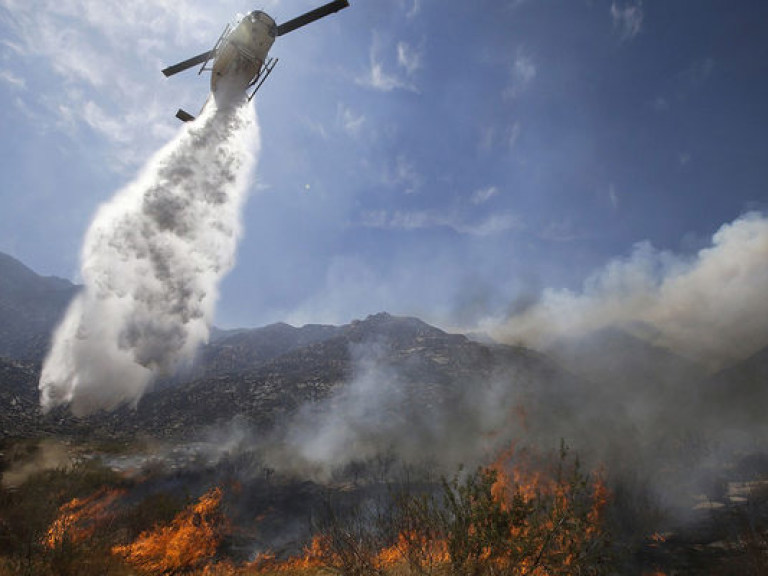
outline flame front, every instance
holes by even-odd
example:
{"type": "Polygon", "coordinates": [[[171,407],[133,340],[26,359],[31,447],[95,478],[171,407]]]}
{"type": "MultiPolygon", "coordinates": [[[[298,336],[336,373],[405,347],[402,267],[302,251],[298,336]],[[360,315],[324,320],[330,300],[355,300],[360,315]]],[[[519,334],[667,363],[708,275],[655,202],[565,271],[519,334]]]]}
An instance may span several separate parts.
{"type": "Polygon", "coordinates": [[[116,546],[112,549],[113,553],[124,557],[128,563],[145,572],[152,573],[175,573],[199,567],[212,559],[217,551],[226,524],[219,510],[223,493],[220,488],[214,488],[203,495],[198,502],[179,513],[168,526],[160,526],[142,533],[135,542],[122,546],[116,546]]]}
{"type": "Polygon", "coordinates": [[[495,462],[464,481],[446,482],[444,497],[432,500],[415,497],[400,511],[401,517],[398,521],[403,528],[387,543],[371,551],[365,541],[372,536],[355,534],[337,526],[316,535],[300,556],[282,560],[270,553],[262,553],[248,567],[257,574],[314,572],[325,567],[340,573],[380,574],[503,573],[539,576],[578,572],[581,563],[592,561],[589,556],[602,544],[602,513],[611,497],[600,473],[590,476],[581,474],[577,463],[566,470],[563,465],[546,467],[541,459],[534,458],[529,454],[516,454],[513,447],[499,456],[495,462]]]}
{"type": "Polygon", "coordinates": [[[109,520],[112,515],[111,508],[117,499],[123,495],[125,491],[102,489],[85,498],[74,498],[59,508],[59,514],[47,530],[44,542],[47,547],[52,550],[67,542],[77,544],[93,536],[99,526],[109,520]]]}

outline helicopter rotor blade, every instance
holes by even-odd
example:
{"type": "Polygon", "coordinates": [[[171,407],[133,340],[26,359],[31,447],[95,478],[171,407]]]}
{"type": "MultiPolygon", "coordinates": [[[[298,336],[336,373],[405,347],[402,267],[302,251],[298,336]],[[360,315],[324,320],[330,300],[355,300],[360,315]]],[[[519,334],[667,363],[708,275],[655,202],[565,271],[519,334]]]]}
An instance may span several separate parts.
{"type": "Polygon", "coordinates": [[[335,0],[331,2],[311,11],[279,25],[277,29],[277,36],[281,36],[338,11],[349,6],[348,0],[335,0]]]}
{"type": "Polygon", "coordinates": [[[204,62],[205,62],[215,53],[211,50],[193,57],[184,61],[168,67],[162,70],[162,73],[167,77],[173,75],[204,62]]]}

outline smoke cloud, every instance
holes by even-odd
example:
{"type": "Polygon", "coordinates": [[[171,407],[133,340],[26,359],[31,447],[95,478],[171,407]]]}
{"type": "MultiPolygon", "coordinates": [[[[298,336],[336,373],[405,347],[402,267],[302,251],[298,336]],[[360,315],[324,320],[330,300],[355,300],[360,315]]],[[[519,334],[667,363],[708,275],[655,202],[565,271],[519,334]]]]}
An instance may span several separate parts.
{"type": "Polygon", "coordinates": [[[80,260],[84,289],[73,302],[54,334],[52,347],[45,361],[40,379],[41,403],[45,410],[68,402],[76,415],[112,408],[126,401],[136,402],[155,376],[170,372],[191,360],[198,346],[207,340],[218,292],[218,282],[233,266],[240,229],[240,213],[260,143],[254,109],[245,102],[241,90],[220,87],[215,98],[210,98],[201,115],[149,161],[137,178],[98,209],[85,238],[80,260]]]}
{"type": "Polygon", "coordinates": [[[638,243],[628,258],[613,261],[587,279],[580,292],[550,289],[544,291],[539,301],[496,328],[494,336],[506,341],[524,342],[543,348],[559,337],[577,337],[608,327],[621,327],[631,332],[640,329],[643,337],[714,369],[755,352],[768,343],[768,297],[768,217],[761,213],[752,212],[722,226],[712,237],[711,245],[701,250],[693,258],[685,258],[669,252],[656,250],[647,242],[638,243]]]}
{"type": "Polygon", "coordinates": [[[305,404],[276,430],[265,448],[266,461],[276,469],[325,480],[354,462],[383,467],[395,461],[450,472],[459,464],[473,465],[492,457],[523,431],[516,410],[521,406],[524,384],[505,366],[496,366],[483,377],[466,374],[430,374],[430,368],[419,355],[401,351],[393,355],[391,342],[384,338],[349,344],[349,353],[353,368],[352,379],[334,389],[327,398],[305,404]]]}

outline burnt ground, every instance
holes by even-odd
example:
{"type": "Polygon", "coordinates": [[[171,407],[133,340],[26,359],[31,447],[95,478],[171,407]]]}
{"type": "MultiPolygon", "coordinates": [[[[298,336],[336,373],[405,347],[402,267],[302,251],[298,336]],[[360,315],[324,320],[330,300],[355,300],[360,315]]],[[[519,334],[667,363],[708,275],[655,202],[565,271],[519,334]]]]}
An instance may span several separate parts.
{"type": "Polygon", "coordinates": [[[768,575],[768,455],[754,455],[742,458],[715,480],[709,479],[701,492],[692,494],[685,507],[672,512],[657,532],[646,538],[633,555],[636,563],[642,567],[642,572],[651,574],[660,572],[668,576],[676,576],[706,574],[716,576],[768,575]]]}

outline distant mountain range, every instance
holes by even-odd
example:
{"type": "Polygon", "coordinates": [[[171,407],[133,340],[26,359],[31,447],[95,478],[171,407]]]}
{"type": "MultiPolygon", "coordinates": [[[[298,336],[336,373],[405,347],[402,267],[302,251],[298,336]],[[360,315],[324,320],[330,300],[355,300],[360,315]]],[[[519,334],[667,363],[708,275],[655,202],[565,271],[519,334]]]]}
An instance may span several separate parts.
{"type": "Polygon", "coordinates": [[[449,334],[420,320],[381,313],[342,326],[314,325],[295,327],[281,323],[255,329],[213,330],[210,343],[202,348],[194,365],[183,373],[155,385],[137,405],[77,420],[62,408],[42,417],[37,406],[37,379],[52,331],[79,287],[63,279],[39,276],[12,257],[0,253],[0,435],[5,437],[61,434],[108,438],[143,436],[191,439],[210,426],[223,426],[237,417],[260,431],[272,430],[314,406],[322,406],[357,386],[387,414],[394,431],[400,421],[415,434],[459,442],[462,434],[490,434],[506,419],[518,419],[527,430],[555,438],[589,430],[598,420],[619,434],[637,425],[683,423],[699,414],[736,421],[742,413],[761,418],[764,399],[768,399],[768,348],[713,376],[707,376],[696,366],[666,350],[617,330],[605,330],[580,339],[562,340],[543,353],[521,347],[478,342],[459,334],[449,334]],[[525,414],[515,412],[525,405],[525,414]]]}

